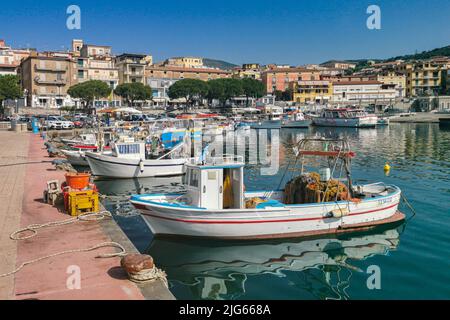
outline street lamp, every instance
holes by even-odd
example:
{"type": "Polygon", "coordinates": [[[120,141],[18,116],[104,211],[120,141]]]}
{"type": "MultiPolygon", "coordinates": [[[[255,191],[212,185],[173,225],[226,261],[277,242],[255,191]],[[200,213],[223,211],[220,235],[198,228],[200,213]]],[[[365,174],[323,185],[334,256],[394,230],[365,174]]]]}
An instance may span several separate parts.
{"type": "Polygon", "coordinates": [[[23,94],[24,100],[24,106],[27,107],[28,105],[28,90],[26,89],[25,88],[23,92],[24,96],[23,94]]]}
{"type": "Polygon", "coordinates": [[[161,85],[163,89],[164,108],[165,110],[167,107],[166,90],[168,86],[170,83],[169,81],[163,80],[161,83],[161,85]]]}

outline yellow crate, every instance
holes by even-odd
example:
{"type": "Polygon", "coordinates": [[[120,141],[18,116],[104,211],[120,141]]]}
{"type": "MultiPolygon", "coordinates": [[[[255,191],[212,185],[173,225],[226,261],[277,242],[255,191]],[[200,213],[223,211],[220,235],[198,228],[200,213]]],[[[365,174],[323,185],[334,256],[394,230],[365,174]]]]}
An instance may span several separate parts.
{"type": "Polygon", "coordinates": [[[68,205],[67,209],[69,215],[73,216],[77,216],[84,213],[93,212],[99,212],[99,197],[97,192],[90,190],[91,191],[77,192],[69,192],[68,199],[68,205]]]}

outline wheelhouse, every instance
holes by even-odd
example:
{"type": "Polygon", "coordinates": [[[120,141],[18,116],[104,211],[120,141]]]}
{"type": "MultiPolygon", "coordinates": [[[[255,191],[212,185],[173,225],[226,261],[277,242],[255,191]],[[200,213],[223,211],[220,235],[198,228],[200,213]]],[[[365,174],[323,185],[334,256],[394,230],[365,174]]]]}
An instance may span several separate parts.
{"type": "Polygon", "coordinates": [[[234,209],[241,209],[245,208],[244,197],[244,162],[242,157],[230,156],[226,156],[218,158],[209,158],[207,162],[198,163],[198,161],[193,159],[185,165],[186,174],[182,180],[187,190],[187,197],[191,206],[203,208],[211,210],[234,209]]]}

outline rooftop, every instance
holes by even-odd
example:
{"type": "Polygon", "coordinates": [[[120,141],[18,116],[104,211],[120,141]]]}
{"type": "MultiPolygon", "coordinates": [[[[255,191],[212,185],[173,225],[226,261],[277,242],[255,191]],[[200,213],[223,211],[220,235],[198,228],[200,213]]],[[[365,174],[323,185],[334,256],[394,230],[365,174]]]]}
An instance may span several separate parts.
{"type": "Polygon", "coordinates": [[[170,71],[184,72],[215,73],[228,74],[231,72],[225,70],[209,68],[189,68],[173,66],[156,66],[154,65],[149,67],[148,66],[147,70],[170,71]]]}
{"type": "Polygon", "coordinates": [[[339,85],[365,85],[378,84],[382,84],[382,82],[378,81],[371,80],[367,81],[333,81],[333,84],[334,86],[339,85]]]}

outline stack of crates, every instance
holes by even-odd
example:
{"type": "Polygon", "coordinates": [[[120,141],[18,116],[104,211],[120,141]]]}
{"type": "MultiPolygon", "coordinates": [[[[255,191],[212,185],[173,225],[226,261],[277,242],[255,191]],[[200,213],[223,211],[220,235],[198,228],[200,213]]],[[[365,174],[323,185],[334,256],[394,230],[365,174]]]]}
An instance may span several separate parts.
{"type": "MultiPolygon", "coordinates": [[[[68,214],[72,216],[78,216],[82,214],[89,213],[95,213],[99,212],[99,195],[96,186],[86,180],[86,183],[82,184],[77,184],[70,181],[66,175],[66,183],[63,184],[62,187],[64,198],[65,209],[68,214]],[[81,189],[77,189],[76,187],[85,187],[81,189]]],[[[70,178],[75,179],[79,177],[72,175],[70,178]]],[[[84,178],[90,179],[86,175],[84,178]]]]}
{"type": "Polygon", "coordinates": [[[66,187],[66,191],[64,192],[65,206],[66,210],[70,216],[78,216],[82,214],[87,213],[99,212],[99,197],[98,192],[94,189],[80,191],[66,187]]]}

